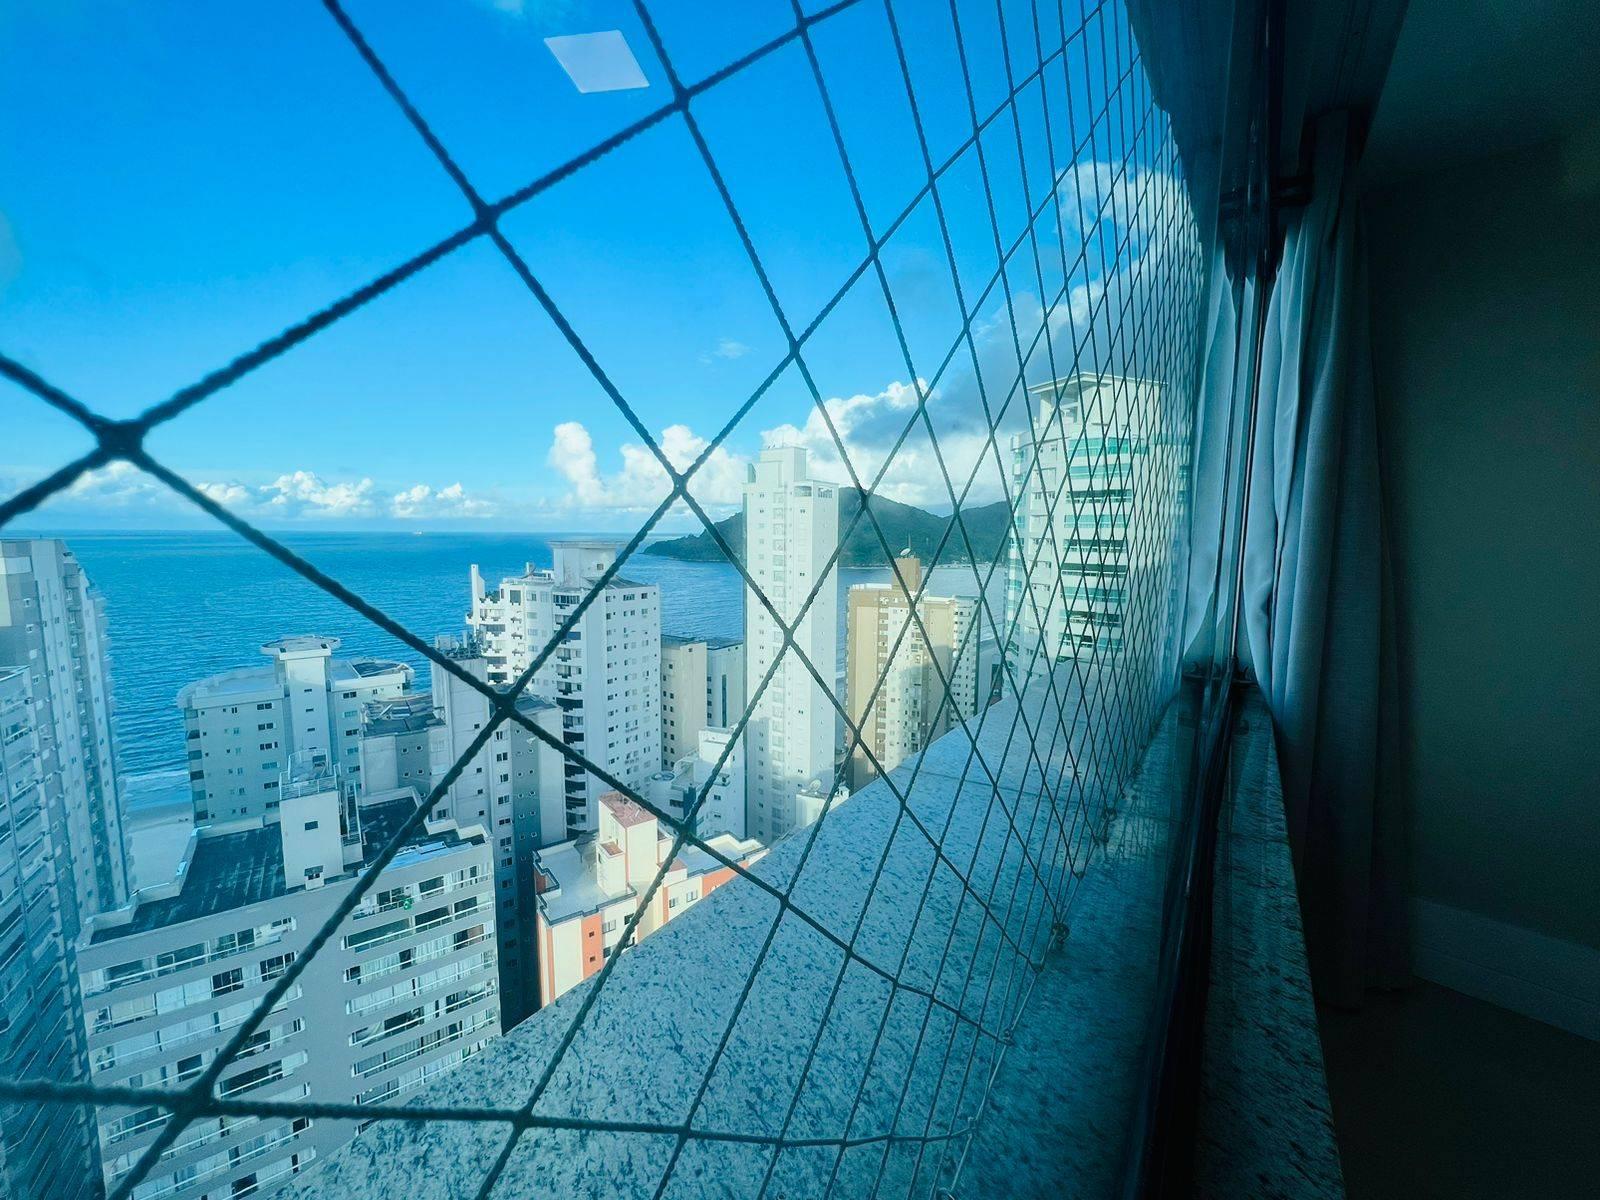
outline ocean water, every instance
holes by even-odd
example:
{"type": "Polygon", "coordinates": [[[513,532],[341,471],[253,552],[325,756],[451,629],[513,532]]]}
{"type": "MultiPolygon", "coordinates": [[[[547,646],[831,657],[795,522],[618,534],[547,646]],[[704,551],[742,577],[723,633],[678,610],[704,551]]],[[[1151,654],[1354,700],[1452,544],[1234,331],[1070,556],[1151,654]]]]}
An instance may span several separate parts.
{"type": "MultiPolygon", "coordinates": [[[[131,797],[147,793],[151,784],[180,776],[185,765],[182,720],[174,699],[183,685],[223,669],[256,663],[261,643],[287,634],[314,633],[339,637],[343,654],[368,654],[400,659],[418,668],[418,687],[428,686],[427,661],[349,607],[229,532],[68,534],[64,538],[106,600],[120,772],[132,782],[131,797]]],[[[548,539],[535,533],[321,533],[275,534],[287,546],[425,640],[462,631],[469,604],[469,567],[476,562],[490,586],[529,563],[547,567],[552,562],[548,539]]],[[[663,632],[691,636],[742,636],[744,584],[727,563],[693,563],[639,553],[623,565],[624,576],[661,586],[663,632]]],[[[968,566],[938,567],[930,583],[930,594],[977,595],[979,583],[968,566]]],[[[852,584],[887,580],[888,569],[838,571],[841,593],[852,584]]],[[[1003,594],[1003,573],[997,572],[989,594],[998,618],[1003,594]]],[[[842,670],[846,605],[840,596],[840,665],[842,670]]]]}

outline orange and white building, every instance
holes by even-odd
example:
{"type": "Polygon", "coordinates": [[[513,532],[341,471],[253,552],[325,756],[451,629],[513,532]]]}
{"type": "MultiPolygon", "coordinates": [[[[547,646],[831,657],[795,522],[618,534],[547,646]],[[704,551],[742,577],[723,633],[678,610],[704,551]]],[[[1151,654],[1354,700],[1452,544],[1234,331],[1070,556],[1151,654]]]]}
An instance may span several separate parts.
{"type": "MultiPolygon", "coordinates": [[[[537,851],[534,862],[534,882],[537,895],[536,933],[541,1008],[597,972],[621,944],[623,928],[673,847],[673,838],[647,809],[615,791],[600,797],[596,831],[537,851]]],[[[681,848],[634,933],[636,942],[680,915],[735,875],[735,871],[696,846],[681,848]]],[[[723,856],[747,866],[767,853],[760,842],[724,834],[706,840],[723,856]]]]}

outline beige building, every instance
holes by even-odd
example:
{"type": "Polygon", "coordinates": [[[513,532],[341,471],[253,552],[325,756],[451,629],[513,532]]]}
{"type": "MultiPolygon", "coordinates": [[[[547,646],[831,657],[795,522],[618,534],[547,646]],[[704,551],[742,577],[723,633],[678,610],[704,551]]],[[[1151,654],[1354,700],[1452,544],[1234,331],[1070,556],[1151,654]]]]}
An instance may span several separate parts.
{"type": "Polygon", "coordinates": [[[700,733],[707,728],[732,728],[743,714],[745,685],[742,640],[721,638],[692,638],[663,634],[661,638],[662,734],[662,767],[670,771],[682,758],[697,753],[700,733]]]}
{"type": "Polygon", "coordinates": [[[706,677],[706,644],[703,640],[661,635],[661,678],[662,766],[668,769],[697,745],[699,731],[705,728],[704,681],[706,677]]]}
{"type": "Polygon", "coordinates": [[[863,730],[863,745],[856,745],[851,754],[851,785],[856,791],[878,775],[865,749],[888,771],[975,711],[977,700],[978,636],[968,632],[976,620],[976,603],[972,598],[923,596],[916,603],[922,626],[911,620],[912,598],[922,585],[922,564],[906,550],[895,561],[895,581],[851,586],[848,597],[847,656],[847,699],[851,719],[863,730]],[[951,684],[951,700],[941,705],[945,693],[940,672],[951,684]],[[880,676],[884,683],[873,697],[880,676]]]}

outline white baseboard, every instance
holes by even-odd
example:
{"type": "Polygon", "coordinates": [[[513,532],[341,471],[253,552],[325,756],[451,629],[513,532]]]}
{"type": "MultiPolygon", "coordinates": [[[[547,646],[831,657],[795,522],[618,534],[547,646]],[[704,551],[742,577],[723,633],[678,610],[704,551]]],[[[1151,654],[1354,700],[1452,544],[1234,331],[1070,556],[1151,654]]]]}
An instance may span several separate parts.
{"type": "Polygon", "coordinates": [[[1418,899],[1412,902],[1414,973],[1427,980],[1590,1039],[1600,1040],[1600,951],[1433,901],[1418,899]]]}

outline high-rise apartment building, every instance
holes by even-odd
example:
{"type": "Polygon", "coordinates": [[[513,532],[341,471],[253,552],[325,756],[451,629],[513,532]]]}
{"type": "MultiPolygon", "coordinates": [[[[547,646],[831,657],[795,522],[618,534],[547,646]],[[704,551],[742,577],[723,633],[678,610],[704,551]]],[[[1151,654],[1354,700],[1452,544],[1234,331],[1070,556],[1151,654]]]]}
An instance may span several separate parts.
{"type": "Polygon", "coordinates": [[[185,686],[176,698],[183,715],[196,823],[270,816],[278,807],[280,777],[292,758],[306,755],[339,768],[347,782],[359,786],[362,713],[367,703],[404,696],[411,688],[415,672],[404,663],[364,657],[335,659],[339,638],[303,634],[267,642],[260,651],[272,661],[264,665],[232,669],[185,686]]]}
{"type": "MultiPolygon", "coordinates": [[[[88,1075],[74,974],[62,931],[56,884],[58,861],[51,838],[43,765],[28,670],[0,667],[0,1076],[78,1083],[88,1075]]],[[[91,1196],[99,1171],[88,1109],[25,1103],[0,1103],[0,1200],[74,1200],[91,1196]]]]}
{"type": "Polygon", "coordinates": [[[743,643],[737,639],[681,637],[663,634],[661,640],[661,671],[662,767],[671,770],[683,757],[696,753],[700,731],[707,727],[732,728],[744,712],[744,683],[743,643]]]}
{"type": "MultiPolygon", "coordinates": [[[[839,539],[837,486],[810,478],[804,448],[763,449],[744,488],[745,566],[785,624],[794,622],[814,588],[818,595],[793,633],[795,642],[825,680],[833,680],[838,664],[838,601],[835,572],[829,565],[839,539]]],[[[782,631],[759,599],[746,588],[746,696],[753,698],[775,660],[779,665],[755,709],[746,733],[747,793],[747,832],[767,845],[801,824],[797,799],[800,789],[817,782],[829,788],[835,772],[837,712],[800,657],[786,651],[782,631]]]]}
{"type": "MultiPolygon", "coordinates": [[[[601,797],[597,831],[539,852],[538,936],[541,1000],[546,1005],[601,969],[605,960],[619,951],[624,926],[672,849],[674,839],[660,828],[656,817],[618,792],[601,797]]],[[[700,848],[691,846],[680,849],[635,930],[635,943],[682,914],[717,887],[733,879],[735,872],[700,848]]],[[[766,852],[759,843],[722,834],[705,840],[727,859],[749,866],[766,852]]]]}
{"type": "Polygon", "coordinates": [[[974,627],[977,605],[970,597],[916,596],[924,578],[920,561],[908,551],[896,558],[890,582],[855,585],[849,589],[847,624],[847,709],[863,735],[851,754],[851,786],[858,790],[878,775],[873,759],[887,772],[975,711],[977,703],[978,636],[974,627]],[[941,676],[950,683],[948,700],[941,676]],[[912,618],[913,600],[920,623],[912,618]]]}
{"type": "Polygon", "coordinates": [[[0,667],[22,667],[28,676],[46,808],[54,850],[63,935],[71,942],[87,915],[123,903],[128,893],[128,872],[111,725],[111,695],[103,602],[70,550],[58,540],[0,539],[0,667]]]}
{"type": "MultiPolygon", "coordinates": [[[[508,1029],[537,1008],[538,992],[534,951],[534,854],[541,846],[566,838],[564,760],[558,751],[517,722],[507,720],[499,725],[433,807],[433,817],[483,827],[489,835],[494,864],[502,1023],[508,1029]]],[[[434,671],[434,701],[441,735],[433,740],[432,778],[441,781],[492,718],[489,697],[445,671],[434,671]]],[[[559,741],[562,733],[563,710],[551,701],[524,690],[517,702],[517,713],[559,741]]],[[[435,644],[475,679],[487,681],[488,664],[474,644],[441,637],[435,644]]]]}
{"type": "MultiPolygon", "coordinates": [[[[196,828],[175,881],[139,891],[129,906],[94,917],[83,930],[78,959],[93,1081],[98,1084],[177,1088],[200,1074],[347,894],[365,862],[395,836],[420,799],[410,788],[355,805],[337,767],[301,759],[286,773],[276,814],[196,828]]],[[[415,834],[309,964],[218,1082],[223,1097],[375,1105],[398,1101],[476,1052],[500,1032],[494,917],[494,874],[487,832],[431,820],[415,834]]],[[[199,1118],[160,1158],[135,1194],[171,1200],[265,1195],[356,1135],[364,1122],[285,1115],[199,1118]]],[[[157,1136],[167,1117],[160,1108],[101,1106],[96,1111],[106,1188],[114,1187],[157,1136]]]]}
{"type": "MultiPolygon", "coordinates": [[[[657,586],[612,576],[533,676],[529,689],[562,709],[562,740],[628,786],[638,789],[661,765],[660,598],[657,586]]],[[[511,684],[531,665],[616,560],[618,543],[601,541],[566,541],[553,543],[553,568],[539,571],[529,564],[523,575],[503,579],[497,591],[487,591],[476,566],[472,568],[472,608],[467,617],[472,639],[484,658],[490,683],[511,684]]],[[[563,763],[565,835],[569,837],[596,827],[599,797],[612,787],[584,767],[568,761],[563,763]]],[[[541,832],[547,842],[559,841],[563,834],[550,821],[541,832]]]]}
{"type": "Polygon", "coordinates": [[[746,827],[746,778],[740,740],[723,760],[723,756],[733,738],[731,730],[705,726],[700,730],[694,752],[684,756],[670,768],[651,777],[646,794],[652,803],[677,817],[686,818],[703,790],[706,795],[692,819],[693,830],[703,838],[726,833],[743,840],[746,827]]]}
{"type": "MultiPolygon", "coordinates": [[[[1166,545],[1143,547],[1130,540],[1128,524],[1141,478],[1148,467],[1149,445],[1132,431],[1149,428],[1160,388],[1147,381],[1109,376],[1081,375],[1030,388],[1038,403],[1033,429],[1010,438],[1014,494],[1023,496],[1018,515],[1019,533],[1010,547],[1006,615],[1008,649],[1017,671],[1040,670],[1063,658],[1112,655],[1122,647],[1130,571],[1167,549],[1166,545]]],[[[1163,513],[1147,513],[1153,523],[1166,519],[1163,513]]]]}

